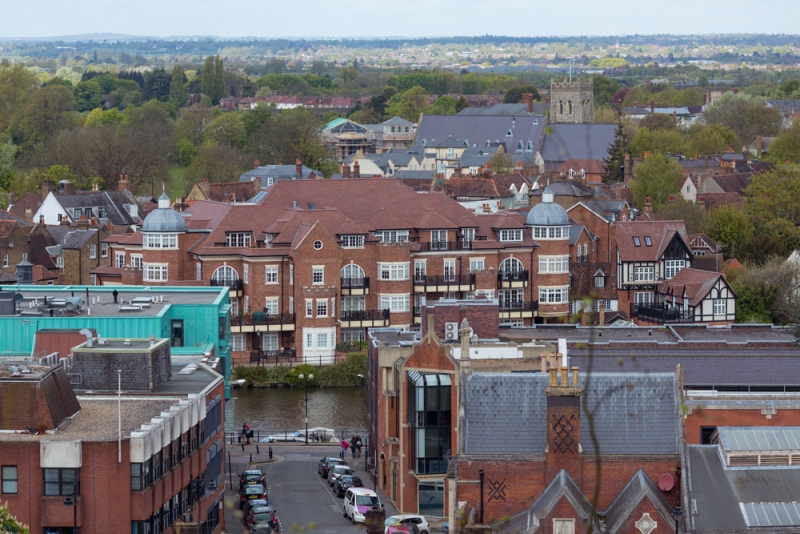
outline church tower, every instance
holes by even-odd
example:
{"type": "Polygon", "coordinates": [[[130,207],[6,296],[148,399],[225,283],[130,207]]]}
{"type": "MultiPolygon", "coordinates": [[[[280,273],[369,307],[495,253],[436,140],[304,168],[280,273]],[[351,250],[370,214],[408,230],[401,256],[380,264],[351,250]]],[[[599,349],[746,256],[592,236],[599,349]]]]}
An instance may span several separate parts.
{"type": "Polygon", "coordinates": [[[549,123],[594,123],[593,97],[593,84],[592,79],[588,82],[555,82],[551,79],[549,123]]]}

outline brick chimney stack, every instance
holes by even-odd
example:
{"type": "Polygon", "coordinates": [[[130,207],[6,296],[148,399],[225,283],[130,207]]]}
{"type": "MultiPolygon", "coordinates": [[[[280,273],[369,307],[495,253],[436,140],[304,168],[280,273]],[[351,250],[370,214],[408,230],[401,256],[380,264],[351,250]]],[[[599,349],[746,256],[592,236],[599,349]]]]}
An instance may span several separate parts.
{"type": "Polygon", "coordinates": [[[89,229],[89,221],[87,216],[85,215],[81,215],[78,221],[76,222],[78,229],[85,230],[89,229]]]}
{"type": "Polygon", "coordinates": [[[356,160],[353,165],[353,178],[361,178],[360,170],[360,166],[357,160],[356,160]]]}
{"type": "Polygon", "coordinates": [[[652,200],[650,197],[646,197],[645,201],[645,205],[644,212],[648,214],[652,214],[653,212],[653,207],[652,200]]]}
{"type": "Polygon", "coordinates": [[[345,163],[342,164],[342,178],[351,178],[351,170],[349,164],[345,162],[345,163]]]}
{"type": "Polygon", "coordinates": [[[300,159],[298,158],[297,157],[295,164],[295,171],[299,178],[303,178],[303,168],[302,170],[303,165],[300,159]]]}
{"type": "Polygon", "coordinates": [[[262,182],[260,177],[256,176],[252,180],[255,192],[258,193],[262,188],[262,182]]]}
{"type": "Polygon", "coordinates": [[[533,110],[533,93],[522,93],[521,96],[522,100],[522,104],[523,103],[527,105],[527,112],[532,114],[533,110]]]}
{"type": "Polygon", "coordinates": [[[72,195],[76,194],[76,184],[72,182],[65,182],[63,186],[63,193],[67,195],[72,195]]]}
{"type": "Polygon", "coordinates": [[[122,192],[127,191],[130,189],[130,185],[129,178],[127,174],[121,174],[120,177],[118,184],[118,191],[122,192]]]}
{"type": "Polygon", "coordinates": [[[257,169],[262,166],[260,160],[256,159],[253,164],[253,169],[257,169]]]}
{"type": "Polygon", "coordinates": [[[13,192],[13,186],[9,184],[9,190],[7,195],[8,207],[10,209],[12,205],[16,202],[16,196],[13,192]]]}
{"type": "Polygon", "coordinates": [[[547,423],[546,480],[552,480],[562,469],[566,470],[580,488],[582,485],[582,458],[580,423],[580,409],[581,391],[577,366],[571,369],[559,366],[549,368],[549,384],[546,390],[547,404],[547,423]]]}
{"type": "Polygon", "coordinates": [[[51,181],[44,181],[41,186],[42,190],[42,200],[46,199],[46,198],[50,192],[56,193],[56,186],[55,182],[51,181]]]}
{"type": "Polygon", "coordinates": [[[651,100],[650,102],[650,106],[651,114],[654,113],[655,106],[654,105],[654,100],[651,100]]]}

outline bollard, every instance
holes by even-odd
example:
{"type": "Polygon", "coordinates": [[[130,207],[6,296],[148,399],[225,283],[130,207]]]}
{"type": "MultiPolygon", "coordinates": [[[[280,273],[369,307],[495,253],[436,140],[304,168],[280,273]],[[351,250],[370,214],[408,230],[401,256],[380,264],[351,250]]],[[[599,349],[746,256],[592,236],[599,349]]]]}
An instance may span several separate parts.
{"type": "Polygon", "coordinates": [[[259,446],[257,443],[256,448],[257,454],[260,454],[259,446]]]}
{"type": "Polygon", "coordinates": [[[252,453],[250,453],[250,462],[251,464],[253,460],[252,459],[252,453]]]}
{"type": "Polygon", "coordinates": [[[273,451],[271,446],[269,446],[269,459],[272,460],[273,456],[273,451]]]}
{"type": "Polygon", "coordinates": [[[242,448],[242,452],[246,451],[245,450],[245,444],[243,443],[241,444],[242,448]]]}

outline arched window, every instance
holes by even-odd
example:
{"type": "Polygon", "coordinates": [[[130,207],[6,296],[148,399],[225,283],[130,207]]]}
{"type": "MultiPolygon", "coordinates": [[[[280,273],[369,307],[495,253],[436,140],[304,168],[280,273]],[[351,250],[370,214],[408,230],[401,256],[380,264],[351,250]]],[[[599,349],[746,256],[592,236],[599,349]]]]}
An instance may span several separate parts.
{"type": "Polygon", "coordinates": [[[564,112],[564,106],[563,101],[559,101],[560,113],[561,114],[565,113],[564,112]]]}
{"type": "Polygon", "coordinates": [[[224,265],[215,270],[211,277],[212,285],[221,286],[231,286],[240,279],[236,270],[230,266],[224,265]]]}
{"type": "Polygon", "coordinates": [[[524,149],[524,145],[522,141],[519,141],[517,144],[517,151],[521,151],[524,149]]]}
{"type": "Polygon", "coordinates": [[[533,149],[532,141],[528,140],[530,141],[527,142],[526,151],[532,151],[533,149]]]}
{"type": "Polygon", "coordinates": [[[521,261],[517,258],[509,257],[502,261],[499,267],[499,271],[502,273],[516,273],[524,271],[524,267],[521,261]]]}
{"type": "Polygon", "coordinates": [[[573,106],[571,101],[572,100],[568,101],[569,113],[570,114],[574,113],[573,112],[573,106]]]}
{"type": "Polygon", "coordinates": [[[359,265],[355,264],[349,264],[344,266],[341,270],[341,279],[358,280],[363,280],[365,277],[365,273],[359,265]]]}

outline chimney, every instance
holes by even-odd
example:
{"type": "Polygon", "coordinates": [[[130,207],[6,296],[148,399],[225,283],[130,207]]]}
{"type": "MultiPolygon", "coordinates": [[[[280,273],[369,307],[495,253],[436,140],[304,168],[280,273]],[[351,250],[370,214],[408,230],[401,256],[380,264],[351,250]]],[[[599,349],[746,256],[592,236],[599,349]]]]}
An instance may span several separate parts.
{"type": "Polygon", "coordinates": [[[260,177],[257,176],[252,179],[254,190],[257,194],[262,188],[262,182],[260,177]]]}
{"type": "Polygon", "coordinates": [[[129,179],[127,174],[123,175],[120,175],[120,179],[118,183],[118,191],[122,192],[124,191],[128,191],[130,188],[130,184],[129,179]]]}
{"type": "Polygon", "coordinates": [[[630,155],[626,153],[624,158],[623,173],[623,179],[624,183],[628,184],[632,174],[632,161],[630,155]]]}
{"type": "Polygon", "coordinates": [[[673,204],[675,201],[675,196],[673,195],[669,195],[668,199],[668,203],[673,204]]]}
{"type": "Polygon", "coordinates": [[[472,331],[465,316],[460,323],[459,332],[461,347],[461,356],[462,360],[465,356],[469,360],[470,348],[470,335],[472,331]]]}
{"type": "Polygon", "coordinates": [[[707,91],[703,93],[703,106],[706,106],[708,103],[708,93],[707,91]]]}
{"type": "Polygon", "coordinates": [[[32,209],[28,208],[26,210],[25,208],[24,218],[29,221],[32,221],[33,219],[34,214],[32,209]]]}
{"type": "MultiPolygon", "coordinates": [[[[762,136],[757,136],[755,142],[756,153],[756,157],[761,157],[762,155],[763,140],[762,136]]],[[[11,202],[10,197],[9,195],[9,205],[11,202]]],[[[9,194],[10,195],[10,191],[9,194]]]]}
{"type": "Polygon", "coordinates": [[[41,186],[42,190],[42,200],[46,199],[49,193],[56,193],[56,186],[55,182],[51,181],[44,181],[41,186]]]}
{"type": "Polygon", "coordinates": [[[650,103],[651,114],[655,113],[654,112],[655,107],[654,104],[654,100],[651,100],[650,103]]]}
{"type": "Polygon", "coordinates": [[[7,193],[8,208],[10,209],[16,201],[16,197],[14,193],[13,192],[13,185],[9,185],[8,195],[7,193]]]}
{"type": "Polygon", "coordinates": [[[64,185],[63,193],[67,195],[74,195],[76,192],[76,187],[75,183],[71,182],[65,182],[64,185]]]}
{"type": "Polygon", "coordinates": [[[677,111],[675,110],[673,110],[673,123],[677,125],[678,121],[677,116],[677,111]]]}
{"type": "Polygon", "coordinates": [[[351,170],[349,164],[345,162],[345,163],[342,164],[342,178],[351,178],[351,170]]]}
{"type": "Polygon", "coordinates": [[[253,164],[253,169],[258,169],[261,165],[261,164],[260,160],[256,159],[253,164]]]}
{"type": "Polygon", "coordinates": [[[563,469],[569,474],[578,486],[582,488],[582,465],[581,454],[580,409],[581,391],[577,366],[570,369],[560,366],[549,368],[549,384],[546,389],[547,405],[547,422],[546,479],[551,480],[563,469]]]}
{"type": "Polygon", "coordinates": [[[295,171],[299,178],[303,178],[303,171],[302,167],[303,167],[301,160],[297,157],[295,164],[295,171]]]}
{"type": "Polygon", "coordinates": [[[87,216],[85,215],[81,215],[79,219],[76,224],[77,224],[77,228],[81,230],[85,230],[89,228],[89,221],[87,216]]]}
{"type": "Polygon", "coordinates": [[[357,160],[356,160],[353,165],[353,178],[361,178],[360,170],[360,166],[357,160]]]}
{"type": "Polygon", "coordinates": [[[99,191],[99,184],[95,182],[93,183],[92,184],[92,191],[99,191]]]}
{"type": "Polygon", "coordinates": [[[703,195],[698,195],[697,199],[697,203],[699,207],[704,208],[705,206],[705,200],[703,195]]]}
{"type": "Polygon", "coordinates": [[[232,203],[235,204],[236,202],[236,193],[234,193],[236,192],[232,193],[232,203]]]}
{"type": "Polygon", "coordinates": [[[533,93],[521,93],[522,103],[526,104],[528,113],[532,113],[533,111],[533,93]]]}
{"type": "Polygon", "coordinates": [[[733,90],[732,91],[734,95],[737,95],[739,92],[739,88],[735,87],[731,89],[733,90]]]}
{"type": "Polygon", "coordinates": [[[650,197],[646,197],[645,202],[645,207],[644,212],[648,214],[652,214],[653,212],[653,208],[652,201],[650,197]]]}

